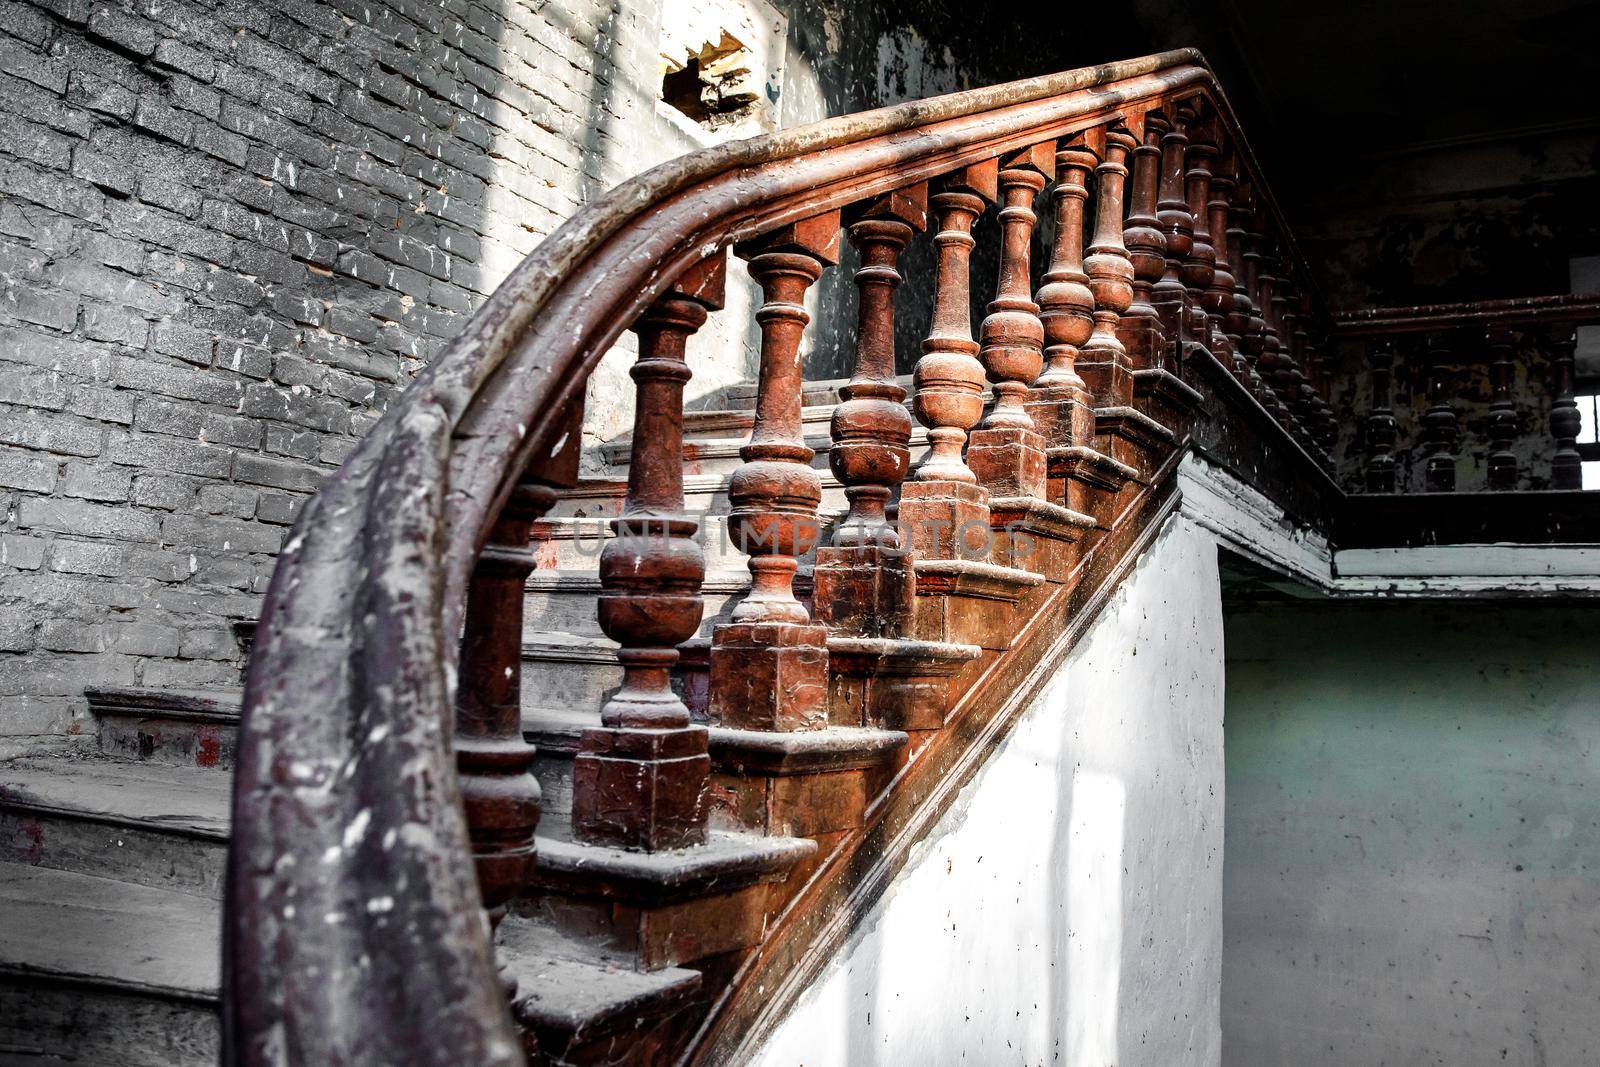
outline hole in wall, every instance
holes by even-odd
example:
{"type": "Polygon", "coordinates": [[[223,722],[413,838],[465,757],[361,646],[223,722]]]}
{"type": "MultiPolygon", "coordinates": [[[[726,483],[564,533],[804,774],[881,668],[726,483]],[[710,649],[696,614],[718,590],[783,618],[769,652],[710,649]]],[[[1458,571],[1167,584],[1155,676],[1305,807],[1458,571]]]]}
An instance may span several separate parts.
{"type": "Polygon", "coordinates": [[[765,0],[667,0],[663,6],[659,51],[660,97],[659,111],[703,144],[772,131],[778,127],[787,19],[765,0]]]}
{"type": "Polygon", "coordinates": [[[709,129],[738,122],[749,115],[761,99],[753,82],[751,50],[724,29],[718,42],[704,44],[696,53],[688,54],[679,70],[667,70],[663,77],[661,91],[662,100],[692,120],[709,129]]]}

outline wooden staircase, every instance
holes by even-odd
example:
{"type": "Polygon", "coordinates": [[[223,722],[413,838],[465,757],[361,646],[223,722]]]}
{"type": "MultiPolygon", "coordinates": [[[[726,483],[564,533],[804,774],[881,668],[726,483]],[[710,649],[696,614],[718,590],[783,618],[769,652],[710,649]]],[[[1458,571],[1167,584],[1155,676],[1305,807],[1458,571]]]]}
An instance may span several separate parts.
{"type": "Polygon", "coordinates": [[[277,1061],[440,1064],[742,1062],[820,967],[1080,635],[1176,504],[1176,464],[1192,446],[1291,486],[1295,511],[1315,516],[1329,494],[1328,411],[1313,343],[1315,293],[1224,98],[1198,55],[1184,51],[918,103],[687,157],[625,185],[581,213],[516,271],[306,509],[279,561],[244,693],[92,692],[100,733],[96,758],[25,761],[0,767],[5,890],[30,921],[0,933],[8,1054],[94,1060],[109,1039],[97,1023],[122,1019],[121,1062],[277,1061]],[[762,289],[760,377],[727,410],[684,413],[685,346],[722,300],[730,249],[762,289]],[[799,355],[807,289],[849,240],[860,255],[857,368],[846,383],[803,383],[799,355]],[[640,334],[634,436],[604,447],[605,476],[577,479],[578,403],[589,371],[625,327],[640,334]],[[911,381],[895,377],[894,302],[899,251],[924,228],[934,244],[933,323],[911,381]],[[994,206],[1001,224],[1000,276],[981,324],[970,321],[972,221],[994,206]],[[1038,288],[1030,269],[1035,200],[1048,185],[1052,224],[1038,288]],[[231,1029],[217,1031],[219,895],[231,1029]]]}
{"type": "MultiPolygon", "coordinates": [[[[997,659],[1009,641],[981,635],[1011,632],[1018,596],[1049,588],[1046,575],[1020,576],[994,564],[981,598],[1006,619],[969,634],[997,647],[924,640],[830,640],[839,690],[829,709],[840,720],[821,729],[785,733],[711,727],[710,841],[698,850],[644,853],[578,844],[571,833],[573,759],[605,696],[621,682],[615,644],[598,631],[593,563],[619,502],[619,480],[598,477],[561,494],[529,546],[541,564],[527,582],[522,667],[525,736],[539,751],[534,765],[543,796],[537,878],[496,931],[502,962],[518,983],[517,1013],[549,1062],[650,1062],[658,1050],[685,1042],[717,991],[841,842],[862,829],[869,807],[939,729],[958,692],[949,683],[970,666],[997,659]],[[898,658],[919,699],[888,701],[899,728],[862,724],[860,679],[895,679],[883,665],[898,658]],[[641,1029],[655,1034],[655,1046],[637,1043],[641,1029]]],[[[13,1029],[0,1031],[0,1051],[14,1057],[171,1066],[216,1063],[219,1047],[219,923],[241,695],[238,691],[116,688],[86,693],[97,727],[96,751],[0,764],[0,885],[10,918],[0,933],[0,1013],[13,1029]]],[[[708,561],[706,622],[689,643],[679,687],[696,713],[705,713],[704,653],[712,629],[750,589],[743,556],[716,537],[749,408],[687,414],[684,471],[705,488],[688,499],[701,519],[708,561]]],[[[808,406],[806,423],[825,428],[836,404],[808,406]]],[[[626,477],[625,442],[605,450],[617,476],[626,477]]],[[[826,469],[830,439],[818,433],[816,467],[826,469]]],[[[836,383],[817,383],[813,398],[836,401],[836,383]]],[[[1085,526],[1074,556],[1106,531],[1085,526]]],[[[843,500],[824,497],[824,513],[844,514],[843,500]]],[[[927,448],[921,433],[912,442],[914,462],[927,448]]],[[[808,559],[796,588],[810,590],[808,559]]]]}

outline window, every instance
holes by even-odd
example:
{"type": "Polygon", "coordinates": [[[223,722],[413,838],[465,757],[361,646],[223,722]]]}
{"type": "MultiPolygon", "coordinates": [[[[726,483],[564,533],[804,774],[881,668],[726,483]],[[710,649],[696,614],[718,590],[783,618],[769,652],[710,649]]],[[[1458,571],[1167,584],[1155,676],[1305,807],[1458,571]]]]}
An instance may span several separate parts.
{"type": "Polygon", "coordinates": [[[1586,393],[1575,397],[1580,417],[1580,427],[1576,441],[1578,451],[1582,459],[1582,489],[1600,489],[1600,394],[1586,393]]]}

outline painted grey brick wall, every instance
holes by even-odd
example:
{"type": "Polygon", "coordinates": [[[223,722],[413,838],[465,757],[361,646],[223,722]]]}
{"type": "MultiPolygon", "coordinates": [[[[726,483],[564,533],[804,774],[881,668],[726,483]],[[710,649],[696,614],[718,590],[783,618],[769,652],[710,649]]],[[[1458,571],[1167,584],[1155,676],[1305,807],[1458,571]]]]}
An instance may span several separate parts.
{"type": "MultiPolygon", "coordinates": [[[[254,619],[278,548],[305,499],[510,269],[579,205],[630,175],[701,144],[658,104],[664,0],[0,0],[0,755],[87,730],[83,689],[97,685],[208,686],[237,684],[242,661],[234,624],[254,619]]],[[[788,22],[782,114],[784,125],[965,86],[992,83],[1106,58],[1101,46],[1048,22],[1019,35],[1017,18],[948,0],[910,6],[842,0],[773,0],[788,22]]],[[[755,288],[735,269],[727,307],[691,344],[691,403],[704,404],[753,371],[755,288]]],[[[846,265],[817,288],[814,371],[838,375],[849,357],[854,294],[846,265]]],[[[631,343],[626,337],[591,379],[586,441],[597,445],[629,428],[631,343]]],[[[925,291],[928,271],[920,268],[905,291],[925,291]]]]}
{"type": "Polygon", "coordinates": [[[0,0],[0,702],[0,733],[12,738],[80,732],[83,688],[100,684],[200,686],[237,683],[242,660],[233,624],[254,618],[278,547],[304,501],[510,267],[586,197],[626,176],[614,131],[625,128],[643,90],[611,82],[618,66],[648,70],[655,36],[608,3],[480,3],[463,0],[141,0],[125,3],[0,0]]]}

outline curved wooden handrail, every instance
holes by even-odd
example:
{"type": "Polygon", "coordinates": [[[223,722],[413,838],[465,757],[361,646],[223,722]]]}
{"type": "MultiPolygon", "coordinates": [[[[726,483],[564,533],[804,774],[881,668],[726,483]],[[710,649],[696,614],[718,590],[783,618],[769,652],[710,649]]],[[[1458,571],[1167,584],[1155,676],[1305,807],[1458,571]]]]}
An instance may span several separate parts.
{"type": "Polygon", "coordinates": [[[731,242],[1046,140],[1137,115],[1176,98],[1206,96],[1229,131],[1261,205],[1293,242],[1216,80],[1197,51],[1181,50],[835,119],[682,157],[629,181],[578,213],[519,265],[306,507],[282,553],[267,595],[247,681],[236,778],[225,926],[225,1048],[229,1063],[513,1064],[523,1059],[492,960],[478,899],[449,739],[452,696],[467,583],[493,521],[525,469],[563,448],[566,423],[555,416],[580,397],[589,373],[626,327],[687,268],[731,242]]]}

